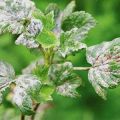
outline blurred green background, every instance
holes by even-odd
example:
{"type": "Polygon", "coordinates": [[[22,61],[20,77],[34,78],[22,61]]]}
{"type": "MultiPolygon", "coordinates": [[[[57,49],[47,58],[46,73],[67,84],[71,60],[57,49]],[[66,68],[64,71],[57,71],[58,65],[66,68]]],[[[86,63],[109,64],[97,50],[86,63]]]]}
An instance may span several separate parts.
{"type": "MultiPolygon", "coordinates": [[[[100,98],[95,92],[88,80],[87,76],[87,72],[78,72],[78,74],[82,77],[84,85],[79,88],[78,90],[81,95],[81,97],[77,99],[66,98],[55,94],[53,97],[54,99],[52,108],[48,109],[44,115],[43,120],[120,120],[120,87],[116,88],[117,89],[109,90],[108,93],[107,100],[105,101],[100,98]]],[[[81,10],[86,11],[92,14],[98,22],[96,27],[90,32],[88,37],[85,41],[88,46],[94,45],[102,42],[103,41],[108,41],[120,36],[120,0],[76,0],[77,6],[76,5],[76,10],[81,10]]],[[[31,61],[36,60],[38,56],[32,54],[29,50],[22,46],[16,46],[14,43],[15,37],[10,34],[7,34],[0,36],[0,59],[8,62],[12,64],[16,70],[17,74],[20,74],[22,69],[28,65],[31,61]]],[[[20,112],[16,109],[11,109],[14,107],[6,100],[4,100],[4,104],[0,106],[0,120],[19,120],[19,114],[20,112]]],[[[36,4],[36,6],[42,10],[51,2],[57,3],[61,8],[62,9],[71,1],[69,0],[34,0],[36,4]]],[[[80,51],[82,52],[76,54],[73,58],[71,55],[68,59],[72,61],[75,67],[76,66],[88,66],[85,55],[85,50],[80,51]]]]}

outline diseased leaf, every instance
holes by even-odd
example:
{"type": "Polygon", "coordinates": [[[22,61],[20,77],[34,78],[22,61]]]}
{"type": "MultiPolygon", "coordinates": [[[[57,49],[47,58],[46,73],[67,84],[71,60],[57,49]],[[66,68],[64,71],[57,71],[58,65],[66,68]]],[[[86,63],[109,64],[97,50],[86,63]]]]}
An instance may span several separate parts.
{"type": "Polygon", "coordinates": [[[86,38],[89,31],[89,30],[95,26],[96,22],[93,17],[89,14],[84,12],[85,11],[81,11],[79,12],[75,12],[73,13],[64,20],[62,24],[62,29],[65,31],[61,33],[60,42],[61,43],[60,46],[59,53],[64,57],[83,48],[86,48],[86,46],[83,42],[84,39],[86,38]]]}
{"type": "Polygon", "coordinates": [[[31,21],[27,28],[27,32],[30,33],[28,34],[34,37],[40,33],[42,32],[43,27],[42,22],[38,19],[31,19],[31,21]]]}
{"type": "Polygon", "coordinates": [[[71,63],[70,62],[66,62],[62,64],[54,64],[50,67],[49,72],[49,77],[51,81],[53,81],[56,87],[56,89],[57,93],[62,95],[65,96],[75,97],[79,95],[77,93],[76,91],[76,87],[77,89],[79,87],[81,83],[81,79],[73,72],[73,67],[71,63]]]}
{"type": "Polygon", "coordinates": [[[83,29],[79,30],[81,29],[78,30],[76,27],[75,29],[73,29],[70,31],[64,32],[61,34],[60,41],[60,49],[58,51],[61,56],[62,54],[62,57],[65,57],[70,54],[77,51],[87,47],[85,43],[82,43],[82,40],[84,40],[86,36],[84,33],[85,32],[81,30],[83,29]]]}
{"type": "Polygon", "coordinates": [[[15,72],[13,67],[9,64],[5,62],[1,61],[0,62],[0,91],[2,91],[6,89],[13,80],[15,76],[15,72]]]}
{"type": "Polygon", "coordinates": [[[28,48],[36,48],[40,45],[39,44],[37,41],[36,42],[34,38],[28,35],[23,33],[23,34],[20,35],[15,42],[17,46],[18,45],[22,45],[27,47],[28,48]]]}
{"type": "Polygon", "coordinates": [[[36,40],[36,36],[42,32],[43,26],[40,20],[36,19],[31,19],[31,22],[30,23],[26,28],[25,32],[20,35],[15,42],[17,45],[23,45],[27,47],[28,48],[36,48],[40,45],[39,44],[36,40]]]}
{"type": "Polygon", "coordinates": [[[53,47],[59,45],[59,42],[56,37],[54,33],[50,31],[48,31],[44,29],[41,34],[37,36],[37,40],[39,43],[40,44],[41,44],[43,48],[48,48],[53,47]]]}
{"type": "Polygon", "coordinates": [[[95,90],[101,97],[105,99],[106,97],[105,89],[110,88],[111,88],[118,85],[120,81],[120,38],[117,38],[110,42],[105,42],[101,44],[90,47],[87,50],[87,60],[92,66],[92,67],[89,71],[89,76],[88,74],[89,79],[95,90]]]}
{"type": "Polygon", "coordinates": [[[57,93],[63,96],[74,97],[78,97],[79,95],[77,91],[76,90],[80,85],[79,81],[78,83],[74,83],[66,82],[65,83],[61,85],[56,88],[57,93]]]}
{"type": "Polygon", "coordinates": [[[25,19],[30,18],[31,14],[34,9],[34,3],[32,1],[28,0],[6,0],[2,1],[2,4],[0,8],[0,34],[1,34],[5,32],[12,32],[14,34],[19,34],[23,32],[24,28],[24,21],[25,19]]]}
{"type": "Polygon", "coordinates": [[[53,3],[51,3],[46,7],[45,12],[45,14],[47,14],[53,11],[54,13],[54,17],[55,19],[59,16],[60,12],[60,10],[57,4],[53,3]]]}
{"type": "Polygon", "coordinates": [[[71,15],[74,10],[75,6],[75,1],[71,1],[73,2],[70,2],[64,10],[62,14],[62,20],[64,21],[67,17],[71,15]]]}
{"type": "Polygon", "coordinates": [[[16,83],[18,87],[19,86],[23,88],[24,88],[27,93],[28,94],[32,96],[33,97],[37,95],[37,93],[39,93],[41,86],[41,81],[39,80],[40,78],[39,79],[34,75],[29,74],[25,74],[20,76],[16,79],[16,83]]]}
{"type": "Polygon", "coordinates": [[[80,12],[76,12],[72,13],[69,17],[66,17],[68,18],[64,20],[62,24],[62,28],[64,31],[68,31],[74,28],[78,28],[85,29],[83,30],[87,32],[96,25],[96,21],[95,20],[90,14],[85,12],[86,11],[78,11],[80,12]]]}
{"type": "Polygon", "coordinates": [[[51,30],[55,27],[54,14],[54,12],[52,11],[45,15],[45,14],[40,11],[41,10],[36,9],[33,13],[33,16],[37,19],[41,20],[43,24],[44,28],[44,29],[51,30]]]}
{"type": "Polygon", "coordinates": [[[17,86],[16,88],[15,86],[14,92],[13,101],[19,108],[22,112],[22,113],[26,115],[30,115],[34,113],[32,107],[32,102],[31,97],[25,92],[27,91],[23,90],[25,89],[19,86],[17,86]]]}

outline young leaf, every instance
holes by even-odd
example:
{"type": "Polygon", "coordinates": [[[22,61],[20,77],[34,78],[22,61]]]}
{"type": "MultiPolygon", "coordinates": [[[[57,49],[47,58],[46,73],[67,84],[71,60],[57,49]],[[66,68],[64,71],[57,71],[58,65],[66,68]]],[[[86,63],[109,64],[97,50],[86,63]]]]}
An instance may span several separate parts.
{"type": "Polygon", "coordinates": [[[80,86],[81,82],[80,78],[74,73],[73,72],[73,68],[71,63],[70,62],[66,62],[62,64],[54,64],[50,67],[49,72],[49,77],[51,81],[53,81],[56,86],[56,90],[58,94],[60,94],[64,96],[76,97],[78,95],[76,91],[76,87],[77,88],[80,86]]]}
{"type": "Polygon", "coordinates": [[[27,91],[23,90],[25,89],[19,86],[17,86],[16,88],[15,86],[14,92],[13,101],[19,108],[22,112],[22,113],[26,115],[30,115],[34,113],[32,109],[32,102],[31,97],[25,92],[27,91]]]}
{"type": "Polygon", "coordinates": [[[52,86],[47,85],[43,85],[41,88],[39,95],[40,99],[39,97],[40,101],[46,102],[47,101],[51,101],[52,100],[52,96],[51,96],[53,93],[55,88],[52,86]]]}
{"type": "Polygon", "coordinates": [[[48,31],[44,29],[40,35],[38,35],[36,39],[39,43],[40,44],[41,44],[43,48],[48,48],[53,47],[59,45],[59,42],[56,37],[54,33],[50,31],[48,31]]]}
{"type": "Polygon", "coordinates": [[[41,10],[36,9],[33,13],[33,16],[37,19],[41,20],[43,24],[44,28],[44,29],[51,30],[55,27],[54,14],[54,12],[52,11],[45,15],[45,14],[40,11],[41,10]]]}
{"type": "Polygon", "coordinates": [[[117,38],[110,42],[105,42],[101,44],[90,47],[87,50],[87,60],[92,66],[92,67],[89,71],[89,76],[88,74],[89,79],[95,90],[101,97],[105,99],[106,97],[105,89],[107,88],[111,88],[118,85],[120,81],[120,38],[117,38]]]}
{"type": "Polygon", "coordinates": [[[4,0],[6,1],[2,1],[2,7],[0,7],[0,34],[4,33],[5,32],[12,32],[14,34],[19,34],[23,32],[24,28],[24,20],[30,18],[31,14],[34,9],[34,3],[32,1],[28,0],[20,0],[22,1],[16,0],[4,0]]]}
{"type": "Polygon", "coordinates": [[[71,15],[74,10],[75,6],[75,1],[71,1],[73,2],[70,2],[64,10],[62,14],[62,20],[64,21],[67,17],[71,15]]]}
{"type": "Polygon", "coordinates": [[[33,71],[32,73],[36,75],[38,77],[40,77],[42,84],[50,84],[49,78],[48,77],[48,73],[49,67],[44,65],[40,65],[36,66],[36,67],[33,71]]]}

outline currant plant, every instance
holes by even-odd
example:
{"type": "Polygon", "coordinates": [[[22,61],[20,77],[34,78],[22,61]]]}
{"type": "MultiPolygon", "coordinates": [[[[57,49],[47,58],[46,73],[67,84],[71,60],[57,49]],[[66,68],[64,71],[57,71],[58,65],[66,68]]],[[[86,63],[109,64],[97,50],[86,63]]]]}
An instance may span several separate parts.
{"type": "MultiPolygon", "coordinates": [[[[52,3],[48,5],[46,9],[42,11],[36,8],[34,3],[29,0],[0,0],[0,34],[7,32],[17,35],[17,38],[15,42],[16,45],[22,45],[28,48],[32,51],[36,50],[42,54],[42,58],[34,62],[22,71],[23,75],[16,76],[14,68],[9,64],[3,61],[0,61],[0,101],[2,104],[2,98],[5,90],[9,87],[12,89],[13,95],[11,100],[13,104],[17,106],[21,111],[23,115],[21,119],[25,119],[24,115],[32,115],[31,120],[33,120],[35,115],[36,110],[35,108],[41,103],[45,103],[52,100],[52,94],[55,92],[61,95],[69,97],[75,97],[80,96],[76,90],[82,83],[80,77],[74,72],[77,70],[88,70],[88,78],[90,82],[94,88],[97,94],[106,100],[106,90],[114,87],[119,85],[120,79],[120,38],[117,38],[110,42],[105,42],[95,46],[87,47],[84,41],[87,36],[89,31],[96,25],[96,20],[88,13],[81,11],[74,12],[75,5],[75,1],[72,1],[62,12],[57,5],[52,3]],[[86,54],[87,60],[91,65],[91,67],[74,67],[71,62],[67,61],[66,57],[72,54],[80,51],[82,49],[86,49],[86,54]],[[10,87],[14,84],[14,86],[10,87]]],[[[34,54],[34,52],[31,53],[34,54]]]]}

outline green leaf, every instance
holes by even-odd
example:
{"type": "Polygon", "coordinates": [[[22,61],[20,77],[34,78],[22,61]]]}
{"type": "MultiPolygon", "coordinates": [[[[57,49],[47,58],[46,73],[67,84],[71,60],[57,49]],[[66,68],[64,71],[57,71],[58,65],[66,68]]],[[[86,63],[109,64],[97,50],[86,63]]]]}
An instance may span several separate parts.
{"type": "Polygon", "coordinates": [[[40,101],[46,102],[47,101],[51,101],[52,100],[52,96],[51,96],[53,93],[55,89],[54,86],[45,85],[44,84],[41,88],[39,95],[40,99],[39,97],[40,101]]]}
{"type": "Polygon", "coordinates": [[[73,2],[70,2],[64,10],[62,14],[62,17],[63,21],[69,16],[71,15],[74,10],[75,6],[75,1],[71,1],[73,2]]]}
{"type": "Polygon", "coordinates": [[[80,12],[76,12],[72,13],[69,17],[66,17],[68,18],[64,20],[62,24],[62,28],[64,31],[68,31],[74,28],[85,29],[83,30],[87,32],[96,25],[96,21],[95,20],[90,14],[83,11],[78,11],[80,12]]]}
{"type": "Polygon", "coordinates": [[[34,98],[34,96],[35,96],[39,93],[41,86],[41,82],[40,77],[38,80],[38,77],[34,75],[30,74],[23,74],[25,75],[21,75],[16,79],[16,83],[18,87],[19,86],[23,88],[24,88],[27,93],[28,94],[32,97],[34,98]]]}
{"type": "Polygon", "coordinates": [[[43,48],[48,48],[53,47],[59,45],[59,42],[54,33],[50,31],[48,31],[44,29],[40,35],[38,35],[36,40],[40,43],[38,44],[41,44],[43,48]]]}
{"type": "Polygon", "coordinates": [[[52,11],[45,15],[45,14],[40,11],[41,10],[36,9],[33,13],[33,16],[37,19],[41,20],[43,24],[44,28],[44,29],[51,30],[55,27],[54,14],[54,12],[52,11]]]}
{"type": "Polygon", "coordinates": [[[54,64],[50,67],[49,72],[49,77],[51,81],[53,81],[56,87],[56,90],[58,94],[65,96],[75,97],[78,96],[78,95],[76,91],[76,87],[77,89],[79,87],[81,83],[81,79],[73,72],[73,67],[71,63],[70,62],[66,62],[62,64],[54,64]]]}
{"type": "Polygon", "coordinates": [[[57,4],[53,3],[51,3],[46,7],[45,12],[45,14],[47,14],[53,11],[54,13],[54,17],[55,19],[59,16],[60,12],[60,10],[57,4]]]}
{"type": "Polygon", "coordinates": [[[87,60],[92,66],[90,70],[89,71],[89,76],[88,74],[89,79],[97,94],[99,94],[102,98],[106,99],[106,94],[105,89],[109,88],[113,88],[113,87],[118,85],[120,81],[120,38],[117,38],[110,42],[105,42],[101,44],[90,47],[87,50],[87,60]]]}
{"type": "Polygon", "coordinates": [[[17,2],[16,4],[16,0],[5,0],[4,2],[2,1],[3,6],[1,7],[0,8],[1,8],[0,11],[0,34],[4,33],[5,32],[12,32],[14,34],[19,34],[23,32],[24,28],[24,19],[28,19],[30,16],[30,15],[34,8],[34,3],[29,0],[25,0],[17,1],[17,2]]]}
{"type": "Polygon", "coordinates": [[[22,113],[26,115],[30,115],[34,113],[32,107],[32,100],[30,96],[28,95],[24,89],[25,88],[23,88],[19,86],[18,86],[16,87],[15,87],[14,91],[13,102],[18,106],[22,113]]]}
{"type": "Polygon", "coordinates": [[[48,73],[49,67],[44,65],[38,65],[40,66],[36,66],[36,67],[33,71],[32,73],[41,79],[42,84],[50,84],[49,78],[48,77],[48,73]]]}

